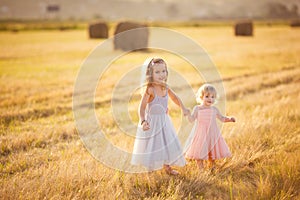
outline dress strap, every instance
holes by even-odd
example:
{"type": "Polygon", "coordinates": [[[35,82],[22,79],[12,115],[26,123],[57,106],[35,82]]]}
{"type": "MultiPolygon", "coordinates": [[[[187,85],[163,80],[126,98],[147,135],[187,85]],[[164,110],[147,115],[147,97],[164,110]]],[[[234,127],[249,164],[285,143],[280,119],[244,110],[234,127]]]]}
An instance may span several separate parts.
{"type": "Polygon", "coordinates": [[[168,96],[168,89],[169,89],[167,84],[166,86],[166,95],[164,96],[168,96]]]}
{"type": "Polygon", "coordinates": [[[153,87],[154,96],[157,96],[155,87],[153,87]]]}
{"type": "MultiPolygon", "coordinates": [[[[166,86],[166,94],[162,97],[168,96],[168,86],[166,86]]],[[[154,86],[153,88],[154,96],[158,96],[156,92],[156,90],[154,86]]]]}

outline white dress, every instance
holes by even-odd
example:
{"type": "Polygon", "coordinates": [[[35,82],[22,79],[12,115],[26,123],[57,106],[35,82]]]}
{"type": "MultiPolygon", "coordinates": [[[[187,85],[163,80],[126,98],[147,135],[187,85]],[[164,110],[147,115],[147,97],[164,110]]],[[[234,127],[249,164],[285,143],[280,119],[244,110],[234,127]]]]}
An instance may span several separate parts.
{"type": "Polygon", "coordinates": [[[181,146],[180,142],[178,139],[176,132],[169,115],[168,114],[168,94],[163,97],[157,95],[154,90],[155,97],[151,102],[147,104],[146,109],[146,114],[145,119],[150,123],[150,129],[144,132],[141,125],[140,127],[140,121],[139,124],[135,140],[131,164],[136,165],[141,165],[145,167],[148,171],[157,170],[163,168],[163,165],[169,165],[184,166],[186,163],[181,146]]]}

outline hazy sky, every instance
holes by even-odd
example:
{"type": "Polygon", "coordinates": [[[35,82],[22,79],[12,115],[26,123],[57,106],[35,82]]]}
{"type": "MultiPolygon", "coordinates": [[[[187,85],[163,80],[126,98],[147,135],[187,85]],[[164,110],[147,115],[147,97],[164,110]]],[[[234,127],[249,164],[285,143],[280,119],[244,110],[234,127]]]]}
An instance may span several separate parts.
{"type": "MultiPolygon", "coordinates": [[[[289,10],[293,5],[297,5],[300,9],[300,0],[258,0],[254,2],[253,0],[86,0],[84,1],[80,0],[0,0],[0,19],[57,19],[91,19],[95,18],[112,19],[120,19],[124,18],[129,19],[134,19],[173,20],[183,20],[207,18],[258,18],[266,16],[273,12],[269,7],[270,2],[276,2],[286,6],[289,10]],[[59,11],[50,11],[46,8],[50,5],[59,5],[59,11]]],[[[279,7],[279,11],[277,10],[275,14],[280,15],[281,13],[288,12],[279,7]]]]}

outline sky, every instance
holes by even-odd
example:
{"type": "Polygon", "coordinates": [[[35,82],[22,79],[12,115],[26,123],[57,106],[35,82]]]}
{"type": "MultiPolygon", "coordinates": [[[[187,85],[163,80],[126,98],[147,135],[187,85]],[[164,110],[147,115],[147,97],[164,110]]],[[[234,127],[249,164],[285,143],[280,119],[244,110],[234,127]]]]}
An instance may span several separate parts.
{"type": "MultiPolygon", "coordinates": [[[[0,19],[57,19],[95,19],[99,18],[111,20],[126,19],[149,20],[182,20],[203,19],[236,18],[256,18],[288,16],[294,16],[290,13],[295,13],[295,7],[300,8],[300,0],[211,0],[84,0],[86,1],[78,0],[0,0],[0,19]],[[56,11],[52,11],[47,8],[54,5],[60,8],[56,11]]],[[[296,13],[300,14],[300,9],[296,9],[296,13]]]]}

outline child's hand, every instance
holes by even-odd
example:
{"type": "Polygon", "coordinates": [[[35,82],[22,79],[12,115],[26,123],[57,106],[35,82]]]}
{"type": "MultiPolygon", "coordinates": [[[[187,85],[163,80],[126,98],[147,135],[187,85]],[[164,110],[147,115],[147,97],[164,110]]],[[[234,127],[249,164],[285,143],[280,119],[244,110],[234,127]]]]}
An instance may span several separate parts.
{"type": "Polygon", "coordinates": [[[231,117],[230,120],[232,122],[236,122],[236,119],[233,117],[231,117]]]}
{"type": "Polygon", "coordinates": [[[146,131],[150,129],[150,126],[148,122],[146,121],[145,120],[142,124],[143,131],[146,131]]]}
{"type": "Polygon", "coordinates": [[[190,110],[185,108],[184,107],[183,112],[184,116],[190,115],[190,110]]]}

